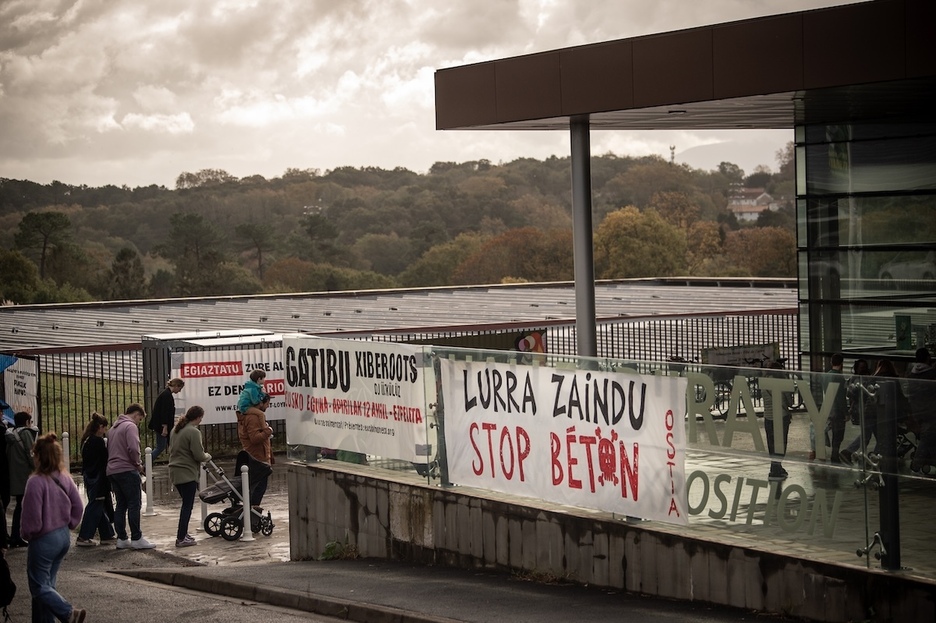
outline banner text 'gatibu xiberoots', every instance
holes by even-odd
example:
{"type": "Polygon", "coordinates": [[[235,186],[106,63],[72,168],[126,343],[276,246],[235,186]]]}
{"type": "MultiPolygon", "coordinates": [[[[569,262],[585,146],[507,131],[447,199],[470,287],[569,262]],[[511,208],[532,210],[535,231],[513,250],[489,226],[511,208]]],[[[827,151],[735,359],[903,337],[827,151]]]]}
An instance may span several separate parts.
{"type": "Polygon", "coordinates": [[[455,483],[620,514],[686,524],[684,411],[686,379],[681,378],[493,363],[443,360],[441,364],[446,448],[450,479],[455,483]]]}
{"type": "Polygon", "coordinates": [[[288,443],[320,446],[425,463],[432,449],[426,437],[424,374],[421,349],[406,345],[286,336],[283,343],[285,377],[288,443]]]}

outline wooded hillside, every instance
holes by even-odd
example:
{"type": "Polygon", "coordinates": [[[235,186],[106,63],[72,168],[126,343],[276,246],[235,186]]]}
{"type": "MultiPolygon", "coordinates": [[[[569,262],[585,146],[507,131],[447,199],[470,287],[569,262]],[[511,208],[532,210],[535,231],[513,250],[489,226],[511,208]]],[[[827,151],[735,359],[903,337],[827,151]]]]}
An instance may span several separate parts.
{"type": "MultiPolygon", "coordinates": [[[[573,276],[570,159],[553,157],[543,161],[525,158],[498,165],[485,161],[435,163],[425,175],[406,170],[344,167],[326,171],[291,169],[273,180],[255,176],[238,179],[219,169],[180,173],[175,187],[94,187],[0,179],[0,300],[20,303],[335,290],[528,281],[570,280],[573,276]]],[[[794,227],[792,145],[778,153],[778,174],[763,168],[748,175],[729,162],[707,172],[652,157],[596,156],[592,162],[596,278],[618,278],[674,275],[788,277],[796,275],[794,227]],[[780,204],[780,210],[762,212],[757,221],[741,226],[727,207],[730,196],[743,187],[765,188],[780,204]]]]}

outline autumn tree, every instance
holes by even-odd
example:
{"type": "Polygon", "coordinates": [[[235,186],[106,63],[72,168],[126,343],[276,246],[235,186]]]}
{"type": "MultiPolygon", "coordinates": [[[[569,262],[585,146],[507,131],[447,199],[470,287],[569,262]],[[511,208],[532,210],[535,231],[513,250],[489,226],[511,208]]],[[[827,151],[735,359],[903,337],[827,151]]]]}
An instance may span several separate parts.
{"type": "Polygon", "coordinates": [[[686,264],[689,275],[697,276],[701,274],[702,269],[708,261],[722,253],[722,240],[721,229],[717,223],[710,221],[697,221],[691,225],[687,234],[686,245],[686,264]]]}
{"type": "Polygon", "coordinates": [[[453,274],[456,268],[464,261],[476,253],[482,246],[486,238],[476,233],[463,233],[452,240],[434,246],[427,250],[419,259],[412,263],[400,274],[398,278],[403,286],[412,287],[447,285],[453,285],[453,274]]]}
{"type": "Polygon", "coordinates": [[[654,209],[642,212],[632,205],[609,214],[597,229],[594,239],[596,278],[666,277],[685,272],[686,238],[675,226],[668,224],[654,209]]]}
{"type": "Polygon", "coordinates": [[[727,233],[724,247],[726,255],[735,266],[747,268],[750,275],[756,277],[796,277],[796,243],[794,234],[788,229],[776,227],[753,227],[727,233]]]}
{"type": "Polygon", "coordinates": [[[39,278],[44,280],[46,273],[46,262],[52,250],[68,241],[71,224],[68,216],[61,212],[50,211],[48,212],[28,212],[20,222],[18,231],[14,238],[15,248],[22,251],[34,251],[38,256],[39,278]]]}
{"type": "Polygon", "coordinates": [[[699,207],[686,192],[661,192],[653,195],[648,205],[669,223],[687,234],[693,224],[698,220],[700,211],[699,207]]]}
{"type": "Polygon", "coordinates": [[[502,283],[508,278],[512,281],[552,281],[573,279],[572,235],[570,230],[553,230],[546,232],[530,227],[508,231],[485,242],[478,251],[464,261],[453,271],[452,279],[455,284],[486,283],[502,283]]]}

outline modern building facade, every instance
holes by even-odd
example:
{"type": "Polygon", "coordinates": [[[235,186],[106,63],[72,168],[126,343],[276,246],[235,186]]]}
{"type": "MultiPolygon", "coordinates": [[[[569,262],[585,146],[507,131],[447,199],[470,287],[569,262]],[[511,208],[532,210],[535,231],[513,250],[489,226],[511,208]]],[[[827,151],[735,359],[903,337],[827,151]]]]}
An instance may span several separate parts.
{"type": "MultiPolygon", "coordinates": [[[[909,359],[917,346],[936,345],[936,126],[933,102],[936,91],[936,4],[928,0],[877,0],[854,4],[593,44],[436,71],[437,129],[564,130],[571,134],[576,280],[583,293],[577,298],[580,332],[589,330],[588,283],[592,281],[588,151],[590,130],[790,128],[794,131],[802,370],[823,368],[829,354],[842,350],[853,356],[909,359]]],[[[588,356],[591,343],[579,341],[580,353],[588,356]]]]}

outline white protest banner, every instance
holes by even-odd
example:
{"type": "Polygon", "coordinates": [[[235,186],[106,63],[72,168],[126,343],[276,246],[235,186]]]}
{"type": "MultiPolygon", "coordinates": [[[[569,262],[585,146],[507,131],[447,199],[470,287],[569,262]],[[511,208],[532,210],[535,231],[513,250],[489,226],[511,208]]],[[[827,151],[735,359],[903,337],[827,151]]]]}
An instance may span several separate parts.
{"type": "Polygon", "coordinates": [[[487,362],[441,360],[446,450],[449,477],[455,483],[624,515],[687,524],[684,423],[686,378],[647,376],[635,373],[576,370],[487,362]]]}
{"type": "Polygon", "coordinates": [[[3,375],[5,399],[9,407],[9,412],[4,414],[4,418],[12,423],[12,414],[21,411],[31,414],[38,425],[38,381],[39,365],[37,360],[3,354],[0,358],[0,371],[3,375]]]}
{"type": "Polygon", "coordinates": [[[184,389],[175,398],[177,413],[184,413],[189,406],[198,405],[205,409],[203,424],[236,423],[236,406],[244,384],[253,370],[262,369],[267,373],[263,383],[264,391],[271,396],[271,403],[266,413],[266,420],[284,419],[285,415],[283,397],[282,349],[278,346],[250,349],[190,351],[171,353],[171,376],[181,378],[185,383],[184,389]]]}
{"type": "Polygon", "coordinates": [[[432,451],[427,434],[423,357],[421,348],[410,345],[316,338],[307,336],[283,336],[287,443],[326,447],[425,464],[432,451]]]}

